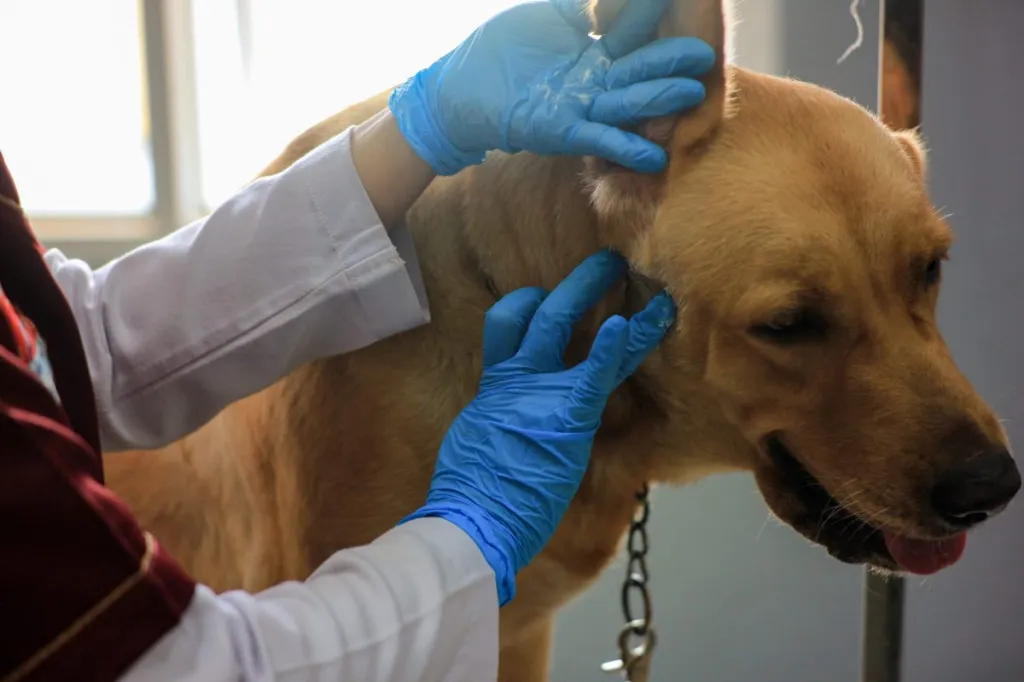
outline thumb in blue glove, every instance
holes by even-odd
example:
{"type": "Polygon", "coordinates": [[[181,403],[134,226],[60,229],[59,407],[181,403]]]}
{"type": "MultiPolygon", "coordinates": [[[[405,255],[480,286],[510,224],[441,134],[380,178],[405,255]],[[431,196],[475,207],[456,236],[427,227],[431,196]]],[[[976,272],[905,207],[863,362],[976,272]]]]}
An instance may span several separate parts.
{"type": "Polygon", "coordinates": [[[496,148],[510,153],[528,151],[539,154],[595,155],[640,172],[661,172],[668,161],[665,150],[640,136],[620,129],[650,118],[679,113],[700,104],[706,95],[702,84],[694,79],[710,70],[716,58],[712,47],[696,38],[667,38],[648,44],[667,5],[667,0],[630,0],[608,33],[595,40],[569,8],[573,0],[555,0],[520,4],[495,16],[453,51],[393,91],[389,106],[406,141],[438,174],[448,175],[482,161],[486,152],[496,148]]]}
{"type": "Polygon", "coordinates": [[[503,297],[487,312],[483,334],[483,370],[478,395],[455,420],[442,443],[426,504],[408,518],[443,517],[463,529],[477,544],[496,574],[500,604],[505,605],[514,595],[516,574],[536,556],[550,539],[575,494],[587,468],[593,441],[609,396],[659,343],[674,319],[675,307],[666,293],[655,296],[644,310],[628,320],[614,315],[601,326],[587,360],[567,369],[562,358],[574,325],[624,273],[624,260],[610,252],[601,252],[585,260],[550,295],[538,288],[519,289],[503,297]]]}

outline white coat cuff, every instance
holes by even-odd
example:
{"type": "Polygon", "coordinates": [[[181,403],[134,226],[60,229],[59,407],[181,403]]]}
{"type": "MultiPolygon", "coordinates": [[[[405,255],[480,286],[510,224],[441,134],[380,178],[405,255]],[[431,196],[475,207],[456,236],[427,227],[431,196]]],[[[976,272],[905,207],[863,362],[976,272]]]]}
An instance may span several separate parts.
{"type": "Polygon", "coordinates": [[[404,221],[388,232],[381,222],[357,173],[351,152],[352,127],[316,148],[295,165],[316,167],[305,174],[313,208],[330,238],[351,291],[357,292],[364,321],[373,339],[382,339],[430,321],[429,309],[411,233],[404,221]],[[352,225],[366,226],[359,234],[352,234],[352,225]],[[338,191],[342,186],[349,191],[338,191]]]}

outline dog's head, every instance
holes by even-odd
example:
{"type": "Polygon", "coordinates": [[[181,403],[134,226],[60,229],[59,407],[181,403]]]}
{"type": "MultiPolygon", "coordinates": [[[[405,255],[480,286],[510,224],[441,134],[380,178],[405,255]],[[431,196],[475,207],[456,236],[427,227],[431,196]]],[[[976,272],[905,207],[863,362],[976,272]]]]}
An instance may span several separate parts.
{"type": "MultiPolygon", "coordinates": [[[[608,243],[626,253],[638,271],[665,284],[680,304],[678,324],[643,371],[666,408],[666,434],[672,439],[672,405],[712,402],[744,451],[741,465],[752,469],[768,505],[778,517],[843,561],[866,562],[883,569],[930,573],[954,562],[963,550],[964,531],[1003,510],[1022,483],[999,421],[954,364],[936,323],[936,304],[952,232],[927,198],[925,152],[915,135],[890,131],[871,113],[833,93],[811,85],[742,71],[723,64],[726,28],[721,1],[676,0],[661,28],[662,35],[697,35],[717,48],[720,60],[705,79],[708,96],[702,107],[676,120],[655,120],[641,131],[670,148],[670,168],[661,177],[644,177],[591,160],[592,196],[608,243]]],[[[614,17],[621,0],[598,0],[595,11],[598,26],[614,17]]]]}

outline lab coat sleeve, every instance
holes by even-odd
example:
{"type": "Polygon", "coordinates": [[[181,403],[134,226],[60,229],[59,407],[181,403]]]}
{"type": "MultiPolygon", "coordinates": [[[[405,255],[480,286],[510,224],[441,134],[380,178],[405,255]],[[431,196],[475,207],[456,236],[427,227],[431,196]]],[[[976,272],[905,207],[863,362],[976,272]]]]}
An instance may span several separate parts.
{"type": "Polygon", "coordinates": [[[340,551],[327,560],[307,581],[284,583],[257,594],[229,592],[218,595],[200,585],[180,624],[147,651],[123,677],[123,682],[298,682],[328,680],[358,680],[362,682],[487,682],[497,679],[498,651],[498,605],[494,574],[473,541],[458,527],[440,518],[415,519],[386,533],[370,545],[340,551]]]}
{"type": "Polygon", "coordinates": [[[55,249],[46,253],[46,262],[69,301],[82,335],[95,390],[104,451],[160,447],[200,427],[231,402],[261,390],[305,362],[357,349],[429,321],[429,312],[410,235],[405,225],[386,231],[367,196],[351,159],[351,128],[320,146],[280,174],[258,179],[207,216],[166,237],[143,246],[95,271],[55,249]]]}

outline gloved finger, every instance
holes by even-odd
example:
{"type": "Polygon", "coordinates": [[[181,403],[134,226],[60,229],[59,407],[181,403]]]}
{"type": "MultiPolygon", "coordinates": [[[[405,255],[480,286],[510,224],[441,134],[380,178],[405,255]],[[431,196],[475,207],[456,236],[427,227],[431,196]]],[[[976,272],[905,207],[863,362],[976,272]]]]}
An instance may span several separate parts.
{"type": "Polygon", "coordinates": [[[655,36],[659,22],[671,0],[627,0],[627,4],[623,8],[609,31],[600,39],[608,54],[613,60],[618,59],[648,43],[655,36]]]}
{"type": "Polygon", "coordinates": [[[628,340],[615,383],[616,387],[635,371],[655,348],[660,344],[675,319],[676,307],[670,296],[664,292],[660,292],[650,300],[643,310],[633,316],[629,321],[628,340]]]}
{"type": "Polygon", "coordinates": [[[698,81],[686,78],[667,78],[638,83],[622,89],[603,92],[594,99],[588,116],[591,121],[612,126],[633,125],[643,120],[655,117],[679,113],[697,106],[705,99],[705,87],[698,81]]]}
{"type": "Polygon", "coordinates": [[[589,425],[598,421],[611,393],[619,383],[617,378],[628,344],[630,333],[629,323],[621,316],[615,315],[604,322],[594,341],[590,353],[584,364],[580,382],[574,389],[570,402],[571,407],[569,415],[576,423],[589,425]]]}
{"type": "Polygon", "coordinates": [[[638,172],[652,173],[664,170],[668,160],[667,152],[661,147],[638,135],[599,122],[585,121],[576,127],[567,143],[567,153],[575,155],[594,155],[638,172]]]}
{"type": "Polygon", "coordinates": [[[512,358],[518,351],[532,319],[547,294],[545,289],[537,287],[527,287],[512,291],[497,301],[485,314],[482,345],[483,367],[486,368],[512,358]]]}
{"type": "Polygon", "coordinates": [[[592,27],[590,17],[587,10],[589,4],[588,0],[549,0],[556,8],[565,21],[574,28],[586,34],[590,34],[592,27]]]}
{"type": "Polygon", "coordinates": [[[659,40],[638,49],[613,62],[606,75],[606,86],[610,89],[620,88],[640,82],[672,77],[685,77],[694,78],[708,72],[715,63],[716,57],[714,50],[709,44],[702,40],[690,37],[672,37],[659,40]]]}
{"type": "Polygon", "coordinates": [[[624,258],[606,249],[589,257],[579,265],[550,293],[539,307],[531,322],[520,347],[519,356],[527,359],[531,366],[542,372],[556,371],[562,367],[562,358],[571,335],[573,326],[606,294],[608,290],[625,272],[626,266],[624,258]]]}

